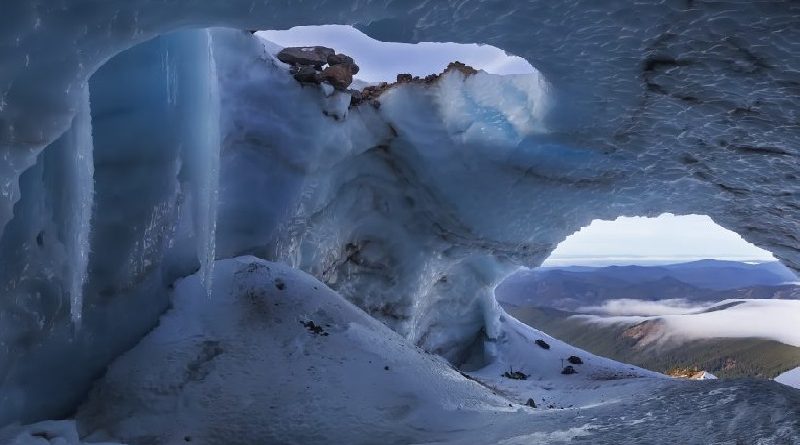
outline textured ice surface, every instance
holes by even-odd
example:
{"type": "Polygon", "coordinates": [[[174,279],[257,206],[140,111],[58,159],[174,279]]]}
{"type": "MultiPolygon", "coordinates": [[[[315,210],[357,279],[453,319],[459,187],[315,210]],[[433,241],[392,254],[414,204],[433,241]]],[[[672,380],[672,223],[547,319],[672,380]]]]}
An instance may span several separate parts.
{"type": "Polygon", "coordinates": [[[798,87],[799,81],[797,2],[631,2],[470,0],[458,2],[368,0],[306,3],[239,0],[208,2],[137,0],[127,2],[65,1],[57,5],[15,0],[4,2],[0,21],[0,203],[2,301],[0,305],[0,424],[66,415],[94,376],[152,327],[168,303],[166,291],[175,278],[199,270],[210,278],[212,259],[251,253],[307,271],[412,342],[457,364],[472,360],[477,349],[504,333],[492,295],[494,285],[518,265],[537,266],[560,240],[595,219],[631,215],[702,213],[776,255],[789,266],[800,268],[798,87]],[[347,95],[298,85],[258,38],[241,31],[209,31],[186,29],[215,25],[264,30],[316,23],[353,23],[382,40],[482,42],[527,58],[545,77],[447,74],[435,85],[404,84],[385,93],[378,110],[368,105],[345,111],[347,95]],[[76,141],[85,138],[88,88],[94,163],[94,203],[88,178],[88,157],[81,164],[76,141]],[[83,287],[82,329],[76,331],[69,317],[80,307],[77,288],[83,287]],[[88,251],[88,273],[81,287],[83,259],[88,251]],[[214,145],[218,112],[220,147],[214,145]],[[218,108],[213,78],[219,79],[218,108]],[[85,211],[93,205],[90,225],[85,211]]]}

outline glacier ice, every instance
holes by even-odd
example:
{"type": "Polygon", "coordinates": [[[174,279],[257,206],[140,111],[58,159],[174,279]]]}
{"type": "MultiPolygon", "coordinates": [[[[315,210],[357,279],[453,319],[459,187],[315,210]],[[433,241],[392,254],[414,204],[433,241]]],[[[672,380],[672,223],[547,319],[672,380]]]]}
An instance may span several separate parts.
{"type": "Polygon", "coordinates": [[[74,408],[95,376],[157,324],[176,279],[199,271],[212,290],[213,259],[252,254],[306,271],[413,343],[457,363],[480,367],[500,360],[494,343],[509,332],[492,297],[494,286],[519,265],[537,266],[560,241],[594,219],[638,215],[702,213],[773,253],[796,271],[800,267],[798,85],[798,7],[795,3],[687,2],[570,2],[471,0],[456,3],[368,0],[302,4],[233,0],[220,4],[179,1],[82,2],[67,0],[54,5],[15,0],[4,3],[0,25],[0,217],[0,424],[64,416],[74,408]],[[273,47],[244,31],[205,28],[212,26],[263,29],[322,23],[354,24],[375,38],[399,41],[485,42],[527,58],[543,76],[498,76],[449,72],[432,85],[406,84],[393,87],[380,98],[381,105],[347,108],[348,94],[299,86],[269,54],[273,47]],[[82,314],[80,331],[72,324],[82,314]]]}

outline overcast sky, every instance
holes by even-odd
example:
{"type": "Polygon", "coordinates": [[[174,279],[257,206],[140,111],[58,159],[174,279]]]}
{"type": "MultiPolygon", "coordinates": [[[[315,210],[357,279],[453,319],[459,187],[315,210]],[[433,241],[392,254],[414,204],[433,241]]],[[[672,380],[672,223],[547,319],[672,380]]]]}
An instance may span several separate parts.
{"type": "MultiPolygon", "coordinates": [[[[546,264],[554,265],[577,264],[623,264],[657,262],[670,262],[708,258],[739,260],[769,260],[773,257],[767,252],[745,242],[739,235],[718,226],[706,215],[677,216],[666,214],[656,218],[620,218],[613,222],[597,220],[559,245],[546,264]]],[[[422,76],[441,72],[449,62],[457,60],[494,74],[519,74],[536,72],[525,59],[508,55],[500,49],[486,45],[443,43],[427,43],[411,44],[376,41],[350,26],[327,25],[322,26],[298,27],[283,31],[262,31],[258,35],[282,46],[302,46],[321,45],[331,47],[354,58],[361,69],[357,77],[367,82],[394,81],[398,72],[422,76]]]]}
{"type": "Polygon", "coordinates": [[[748,243],[737,234],[715,224],[708,216],[702,215],[677,216],[670,214],[664,214],[656,218],[632,217],[621,217],[614,221],[595,220],[592,224],[569,237],[557,247],[545,264],[552,265],[583,264],[627,264],[687,261],[710,258],[749,261],[764,261],[773,259],[770,253],[748,243]]]}
{"type": "Polygon", "coordinates": [[[444,43],[424,43],[413,44],[377,41],[349,26],[341,25],[327,25],[323,26],[302,26],[283,31],[262,31],[258,35],[282,46],[310,46],[317,45],[330,47],[354,58],[361,70],[356,77],[368,82],[395,81],[397,73],[408,73],[419,76],[442,72],[449,63],[457,60],[477,68],[496,74],[522,74],[535,72],[534,68],[524,59],[514,56],[508,56],[503,50],[487,45],[444,43]]]}

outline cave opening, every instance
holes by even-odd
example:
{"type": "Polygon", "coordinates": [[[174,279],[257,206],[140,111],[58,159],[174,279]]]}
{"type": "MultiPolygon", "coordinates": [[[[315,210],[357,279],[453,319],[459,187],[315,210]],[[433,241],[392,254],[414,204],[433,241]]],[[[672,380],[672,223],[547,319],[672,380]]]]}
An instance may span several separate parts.
{"type": "Polygon", "coordinates": [[[793,272],[775,260],[770,253],[747,242],[739,235],[716,224],[709,216],[663,214],[657,217],[621,217],[611,221],[596,220],[560,243],[540,268],[523,270],[511,276],[496,288],[497,301],[511,314],[526,323],[592,353],[682,378],[752,378],[773,379],[800,366],[800,339],[792,327],[797,321],[797,299],[800,295],[800,288],[793,272]]]}

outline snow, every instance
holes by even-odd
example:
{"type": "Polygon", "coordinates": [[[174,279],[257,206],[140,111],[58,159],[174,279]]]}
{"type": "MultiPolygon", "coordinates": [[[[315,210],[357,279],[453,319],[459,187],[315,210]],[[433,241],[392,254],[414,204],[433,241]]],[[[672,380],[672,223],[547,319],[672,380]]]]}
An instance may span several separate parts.
{"type": "Polygon", "coordinates": [[[774,380],[785,385],[800,389],[800,367],[789,371],[787,371],[776,377],[774,380]]]}
{"type": "MultiPolygon", "coordinates": [[[[595,443],[619,443],[620,437],[661,438],[690,443],[696,430],[686,426],[695,419],[707,430],[709,440],[728,440],[769,418],[770,431],[757,436],[782,440],[795,433],[798,395],[781,391],[779,385],[747,387],[740,382],[718,384],[678,381],[587,354],[509,318],[498,320],[498,338],[484,340],[496,360],[478,371],[461,374],[444,360],[413,345],[309,275],[284,265],[249,257],[217,261],[211,298],[202,298],[205,293],[199,273],[177,282],[172,307],[161,319],[158,327],[109,367],[75,417],[82,441],[228,444],[233,438],[240,443],[374,443],[375,437],[388,444],[427,443],[477,444],[492,443],[519,444],[540,441],[559,444],[583,437],[595,443]],[[573,375],[560,375],[560,356],[578,354],[584,362],[573,375]],[[527,380],[509,380],[498,375],[511,362],[530,374],[527,380]],[[751,416],[735,419],[744,402],[753,409],[751,416]],[[552,348],[545,350],[531,341],[545,338],[552,348]],[[537,409],[524,405],[528,398],[535,398],[537,409]],[[687,420],[676,430],[677,416],[687,420]]],[[[62,424],[70,432],[73,424],[62,424]]]]}

